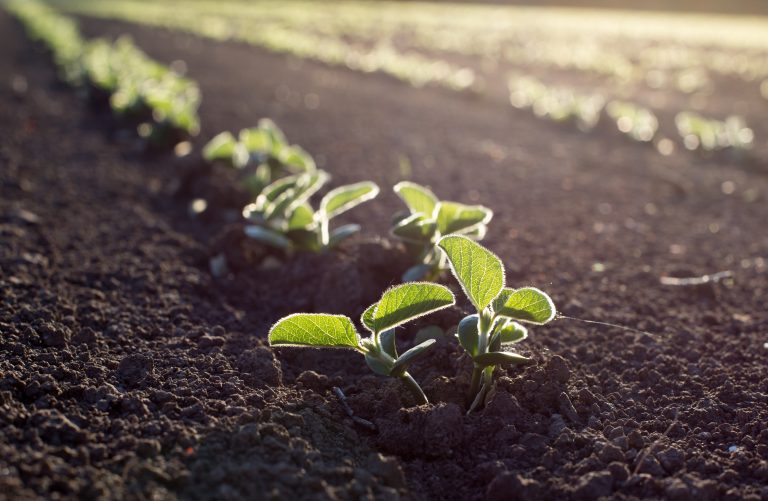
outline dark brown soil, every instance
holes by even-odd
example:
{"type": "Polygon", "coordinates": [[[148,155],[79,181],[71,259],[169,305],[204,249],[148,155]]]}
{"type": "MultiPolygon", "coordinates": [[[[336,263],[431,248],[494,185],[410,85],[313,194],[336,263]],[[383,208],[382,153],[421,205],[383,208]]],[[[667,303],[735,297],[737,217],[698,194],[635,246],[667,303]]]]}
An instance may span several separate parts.
{"type": "MultiPolygon", "coordinates": [[[[112,22],[82,20],[88,35],[131,33],[143,50],[165,62],[183,58],[203,90],[203,140],[222,130],[236,130],[268,115],[318,158],[337,184],[371,178],[385,188],[380,198],[356,210],[349,220],[365,222],[366,234],[331,256],[300,256],[277,268],[261,267],[253,256],[260,253],[227,224],[228,204],[215,203],[209,216],[192,220],[187,214],[188,197],[228,189],[223,173],[180,193],[177,188],[195,160],[141,156],[114,133],[111,118],[92,111],[58,83],[46,55],[27,42],[17,25],[0,12],[0,347],[0,493],[7,498],[97,498],[582,499],[768,499],[768,350],[766,202],[768,179],[761,169],[682,153],[666,157],[606,134],[584,136],[532,119],[496,102],[430,89],[414,90],[385,77],[358,74],[268,54],[249,47],[112,22]],[[562,320],[534,330],[521,349],[538,363],[528,368],[500,372],[491,404],[469,417],[462,408],[468,365],[453,342],[444,341],[414,372],[434,405],[413,408],[397,382],[372,376],[356,353],[268,349],[264,339],[270,324],[283,315],[298,310],[358,314],[409,265],[398,247],[379,239],[398,203],[387,187],[408,176],[431,185],[441,197],[487,204],[496,211],[486,243],[506,261],[509,285],[535,284],[550,292],[564,315],[622,324],[645,333],[562,320]],[[732,279],[696,287],[661,285],[661,275],[693,276],[731,269],[732,279]],[[355,413],[377,425],[374,432],[349,420],[330,388],[342,386],[355,413]],[[232,273],[216,280],[208,272],[208,258],[223,250],[232,273]],[[304,106],[309,93],[320,98],[316,110],[304,106]],[[20,93],[19,75],[29,86],[20,93]]],[[[467,308],[463,306],[427,320],[449,329],[467,308]]]]}

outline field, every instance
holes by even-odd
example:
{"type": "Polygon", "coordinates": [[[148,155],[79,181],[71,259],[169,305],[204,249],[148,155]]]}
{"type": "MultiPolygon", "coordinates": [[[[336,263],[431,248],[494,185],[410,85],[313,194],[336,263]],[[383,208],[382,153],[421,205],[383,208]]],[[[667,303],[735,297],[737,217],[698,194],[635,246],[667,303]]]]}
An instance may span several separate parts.
{"type": "Polygon", "coordinates": [[[768,18],[752,16],[404,2],[49,0],[53,14],[74,20],[79,39],[34,37],[21,0],[0,1],[0,464],[0,498],[15,499],[768,499],[768,231],[768,18]],[[392,229],[394,215],[406,207],[391,188],[403,180],[429,186],[438,198],[491,209],[486,231],[466,232],[502,259],[508,287],[534,286],[549,293],[558,313],[512,349],[532,362],[496,368],[485,399],[473,408],[467,400],[474,360],[455,339],[457,324],[475,309],[450,271],[433,267],[427,277],[453,290],[457,303],[396,330],[401,351],[431,336],[435,344],[408,368],[430,402],[421,406],[398,379],[376,376],[355,351],[270,346],[269,329],[284,316],[300,312],[342,314],[355,320],[418,262],[392,229]],[[285,174],[316,175],[315,166],[332,177],[311,201],[316,208],[329,188],[372,180],[382,191],[337,219],[363,228],[333,248],[322,231],[308,252],[274,234],[280,226],[259,212],[267,184],[285,174]],[[204,146],[219,134],[254,127],[265,117],[275,122],[293,145],[271,156],[206,158],[204,146]],[[156,79],[162,92],[125,84],[122,63],[102,66],[102,58],[125,57],[134,72],[156,79]]]}

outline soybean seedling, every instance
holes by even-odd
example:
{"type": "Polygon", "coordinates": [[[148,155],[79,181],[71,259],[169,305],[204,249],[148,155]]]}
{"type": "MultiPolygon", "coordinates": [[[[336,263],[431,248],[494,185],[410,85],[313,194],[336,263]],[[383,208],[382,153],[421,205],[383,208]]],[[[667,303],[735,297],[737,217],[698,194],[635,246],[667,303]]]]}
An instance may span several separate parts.
{"type": "Polygon", "coordinates": [[[378,186],[372,182],[367,181],[341,186],[331,190],[321,199],[318,210],[314,210],[308,200],[328,181],[330,176],[324,171],[316,170],[314,172],[284,177],[266,186],[255,202],[244,207],[243,216],[255,224],[245,227],[246,235],[263,243],[286,252],[298,250],[321,252],[334,248],[346,239],[359,232],[360,226],[356,224],[346,224],[331,231],[329,222],[337,216],[377,196],[379,192],[378,186]]]}
{"type": "Polygon", "coordinates": [[[450,201],[441,201],[427,188],[412,182],[400,182],[392,188],[408,207],[408,212],[396,214],[390,234],[402,241],[411,254],[416,258],[417,264],[409,268],[402,277],[403,282],[426,279],[436,280],[447,267],[446,256],[435,246],[443,234],[461,234],[476,240],[481,240],[486,234],[487,226],[493,215],[492,209],[479,205],[467,205],[450,201]]]}
{"type": "Polygon", "coordinates": [[[541,325],[549,322],[555,317],[556,309],[549,296],[538,288],[528,287],[517,289],[505,287],[504,267],[501,260],[494,254],[479,244],[463,236],[449,235],[440,239],[438,245],[444,252],[450,264],[451,271],[476,310],[476,314],[469,315],[460,322],[457,333],[459,343],[472,359],[474,364],[469,396],[470,412],[484,403],[492,382],[493,371],[498,366],[524,364],[531,362],[527,357],[502,349],[527,338],[527,329],[518,322],[523,322],[541,325]]]}
{"type": "Polygon", "coordinates": [[[316,171],[316,164],[310,155],[298,145],[290,145],[285,135],[271,119],[260,119],[257,127],[242,129],[236,137],[228,131],[222,132],[209,141],[203,149],[203,157],[208,162],[224,162],[242,173],[243,183],[255,198],[266,186],[283,175],[292,174],[308,173],[316,171]]]}
{"type": "Polygon", "coordinates": [[[428,400],[422,389],[408,372],[407,368],[435,343],[434,339],[426,340],[398,356],[395,339],[395,329],[409,321],[452,305],[456,301],[453,295],[446,287],[436,284],[423,282],[404,284],[388,289],[377,302],[366,309],[361,318],[361,322],[371,335],[362,339],[350,318],[343,315],[315,314],[302,313],[290,315],[278,321],[270,330],[268,339],[271,346],[287,345],[292,346],[350,348],[364,355],[367,364],[376,374],[399,378],[413,395],[419,404],[427,404],[428,400]]]}

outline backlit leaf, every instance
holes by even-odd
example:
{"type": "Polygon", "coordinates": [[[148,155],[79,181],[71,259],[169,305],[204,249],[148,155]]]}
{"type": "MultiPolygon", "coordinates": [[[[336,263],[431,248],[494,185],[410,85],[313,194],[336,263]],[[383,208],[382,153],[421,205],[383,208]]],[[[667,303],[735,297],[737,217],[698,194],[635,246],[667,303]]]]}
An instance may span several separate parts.
{"type": "Polygon", "coordinates": [[[437,211],[437,226],[439,231],[442,235],[446,235],[454,233],[466,233],[471,232],[479,226],[487,224],[491,219],[493,214],[491,210],[483,206],[477,205],[472,206],[448,201],[441,201],[437,211]]]}
{"type": "Polygon", "coordinates": [[[428,216],[432,215],[434,208],[438,201],[437,197],[427,188],[412,182],[404,181],[397,184],[393,188],[395,192],[405,203],[412,213],[422,213],[428,216]]]}
{"type": "Polygon", "coordinates": [[[550,297],[542,291],[533,287],[524,287],[526,288],[514,289],[505,288],[494,302],[493,306],[494,312],[498,315],[514,319],[523,322],[538,324],[544,324],[550,321],[555,317],[556,309],[550,297]]]}
{"type": "Polygon", "coordinates": [[[342,315],[312,314],[299,313],[287,316],[276,323],[270,330],[268,340],[271,345],[283,345],[329,347],[340,347],[357,348],[359,344],[359,337],[351,320],[347,317],[342,315]]]}
{"type": "Polygon", "coordinates": [[[379,192],[379,188],[374,182],[367,181],[347,185],[338,187],[328,192],[323,198],[320,204],[320,211],[324,211],[328,220],[364,202],[375,198],[379,192]]]}
{"type": "Polygon", "coordinates": [[[494,254],[480,245],[466,237],[457,235],[450,235],[442,238],[438,243],[439,247],[446,253],[453,273],[467,296],[478,311],[482,311],[497,296],[504,286],[504,269],[501,260],[494,254]]]}
{"type": "Polygon", "coordinates": [[[202,151],[203,157],[206,161],[210,161],[218,159],[231,159],[237,142],[233,135],[229,132],[222,132],[210,140],[205,146],[202,151]]]}
{"type": "Polygon", "coordinates": [[[441,285],[425,282],[412,282],[390,288],[382,296],[378,303],[373,316],[373,322],[376,332],[381,332],[398,326],[411,320],[454,304],[455,299],[450,290],[441,285]]]}

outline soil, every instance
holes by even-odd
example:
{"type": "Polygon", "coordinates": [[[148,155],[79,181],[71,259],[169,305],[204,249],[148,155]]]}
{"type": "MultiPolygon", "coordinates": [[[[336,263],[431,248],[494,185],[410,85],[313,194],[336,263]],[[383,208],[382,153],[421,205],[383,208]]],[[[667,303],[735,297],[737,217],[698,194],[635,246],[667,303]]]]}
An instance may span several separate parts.
{"type": "MultiPolygon", "coordinates": [[[[433,89],[412,89],[383,76],[359,74],[275,55],[248,47],[122,23],[80,19],[87,36],[130,33],[141,48],[164,63],[183,59],[203,93],[201,144],[217,132],[251,126],[261,117],[271,117],[341,183],[370,179],[384,187],[381,197],[355,210],[347,220],[364,223],[365,232],[336,254],[276,260],[242,237],[236,217],[238,192],[225,169],[201,170],[196,153],[181,160],[170,155],[143,155],[106,113],[89,109],[76,93],[58,84],[49,59],[7,14],[0,12],[0,389],[0,498],[430,499],[768,499],[768,311],[765,164],[678,153],[666,157],[606,133],[585,136],[529,117],[490,100],[433,89]],[[564,319],[533,330],[520,351],[536,360],[533,366],[500,371],[489,406],[467,417],[464,406],[469,364],[447,337],[412,371],[433,404],[415,407],[397,381],[375,377],[354,352],[284,349],[271,351],[264,339],[271,323],[295,310],[358,314],[408,267],[407,255],[394,243],[381,238],[400,202],[385,188],[404,177],[428,184],[443,198],[487,204],[496,214],[485,243],[505,260],[509,286],[535,284],[550,292],[563,315],[625,325],[629,330],[564,319]],[[688,277],[730,270],[731,278],[696,286],[663,285],[660,276],[688,277]],[[341,386],[355,415],[375,423],[374,431],[348,417],[333,390],[341,386]],[[209,270],[210,257],[225,254],[229,273],[214,279],[209,270]],[[211,200],[209,211],[192,218],[187,205],[196,196],[211,200]]],[[[410,346],[415,330],[432,322],[449,331],[470,308],[464,302],[399,334],[402,347],[410,346]]]]}

